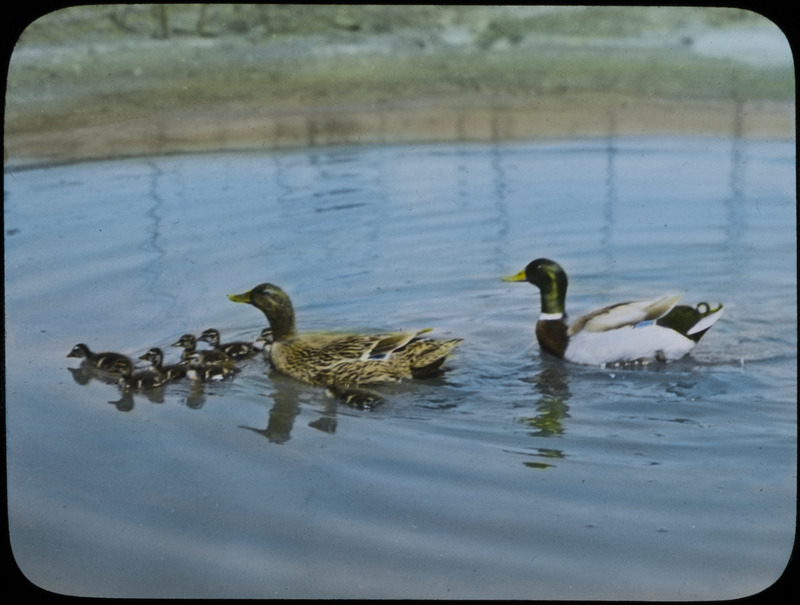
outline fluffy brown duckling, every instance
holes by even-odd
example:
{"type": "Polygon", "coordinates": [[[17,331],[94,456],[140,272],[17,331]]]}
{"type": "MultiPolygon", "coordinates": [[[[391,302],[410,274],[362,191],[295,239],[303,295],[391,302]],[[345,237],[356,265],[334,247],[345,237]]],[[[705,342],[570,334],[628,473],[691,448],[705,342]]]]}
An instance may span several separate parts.
{"type": "Polygon", "coordinates": [[[67,357],[71,357],[84,359],[86,363],[97,369],[113,374],[126,375],[132,374],[134,369],[134,363],[130,358],[120,353],[110,352],[93,353],[86,344],[81,343],[74,346],[67,357]]]}
{"type": "Polygon", "coordinates": [[[122,375],[119,380],[120,385],[125,389],[136,390],[150,390],[159,388],[165,385],[170,380],[165,374],[152,370],[141,370],[131,374],[122,375]]]}
{"type": "Polygon", "coordinates": [[[139,357],[139,359],[150,362],[152,371],[165,375],[169,381],[181,379],[185,377],[187,372],[187,368],[185,364],[162,365],[164,356],[161,348],[153,347],[144,354],[139,357]]]}
{"type": "Polygon", "coordinates": [[[238,372],[238,368],[231,365],[210,363],[189,362],[186,372],[186,376],[193,381],[204,382],[213,382],[225,380],[231,378],[238,372]]]}
{"type": "Polygon", "coordinates": [[[185,334],[177,341],[171,345],[175,347],[180,347],[184,349],[181,358],[181,362],[185,364],[220,364],[228,366],[234,366],[233,360],[223,352],[215,349],[205,350],[201,351],[197,350],[197,340],[195,336],[191,334],[185,334]]]}
{"type": "Polygon", "coordinates": [[[258,352],[253,343],[239,341],[222,344],[219,331],[215,329],[211,328],[204,331],[197,340],[209,343],[215,351],[220,351],[234,361],[244,360],[254,356],[258,352]]]}

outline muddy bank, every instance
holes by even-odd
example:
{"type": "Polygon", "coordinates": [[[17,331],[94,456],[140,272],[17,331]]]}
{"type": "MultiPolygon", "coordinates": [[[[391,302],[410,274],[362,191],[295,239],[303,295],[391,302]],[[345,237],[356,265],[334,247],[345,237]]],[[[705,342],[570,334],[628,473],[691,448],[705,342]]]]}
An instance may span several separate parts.
{"type": "Polygon", "coordinates": [[[217,149],[266,149],[313,145],[446,141],[471,141],[664,133],[707,134],[789,138],[795,136],[794,89],[790,50],[778,28],[756,14],[718,9],[645,9],[629,12],[581,8],[510,7],[450,10],[446,7],[420,7],[401,17],[395,6],[346,11],[339,7],[250,7],[225,13],[221,5],[171,7],[168,21],[155,9],[133,8],[121,13],[107,7],[82,7],[48,15],[32,25],[18,42],[9,69],[5,127],[8,164],[14,166],[109,157],[217,149]]]}
{"type": "Polygon", "coordinates": [[[530,106],[490,106],[468,99],[419,101],[380,106],[314,106],[291,111],[267,111],[256,107],[246,108],[223,105],[202,109],[172,110],[62,129],[35,130],[7,136],[6,142],[14,164],[21,164],[209,150],[271,149],[314,145],[461,141],[518,140],[555,137],[620,136],[660,133],[669,134],[728,135],[785,139],[794,136],[793,105],[780,103],[749,103],[715,101],[674,103],[666,101],[595,94],[583,96],[543,96],[530,106]]]}

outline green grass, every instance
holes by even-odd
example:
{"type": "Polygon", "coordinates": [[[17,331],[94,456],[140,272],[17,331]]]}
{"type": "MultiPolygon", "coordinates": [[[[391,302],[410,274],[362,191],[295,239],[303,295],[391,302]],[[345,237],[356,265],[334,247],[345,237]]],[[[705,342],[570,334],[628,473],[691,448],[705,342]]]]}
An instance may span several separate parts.
{"type": "Polygon", "coordinates": [[[338,105],[371,105],[418,100],[488,104],[534,104],[541,95],[590,95],[594,93],[674,100],[793,100],[795,76],[790,66],[779,69],[756,68],[740,62],[699,57],[685,44],[625,47],[607,42],[632,37],[674,40],[700,26],[726,27],[764,22],[758,15],[737,9],[573,7],[555,8],[344,5],[230,5],[209,5],[204,14],[200,5],[168,5],[169,39],[161,40],[158,5],[115,5],[74,7],[53,13],[32,24],[21,39],[21,47],[42,47],[36,59],[17,65],[12,57],[6,108],[6,132],[13,133],[34,129],[61,128],[166,110],[191,110],[223,105],[267,111],[338,105]],[[310,51],[331,44],[356,45],[383,39],[400,46],[397,51],[326,55],[310,51]],[[474,38],[460,48],[434,42],[445,27],[467,28],[474,38]],[[295,52],[286,52],[287,45],[297,44],[295,52]],[[200,15],[206,18],[199,32],[200,15]]]}

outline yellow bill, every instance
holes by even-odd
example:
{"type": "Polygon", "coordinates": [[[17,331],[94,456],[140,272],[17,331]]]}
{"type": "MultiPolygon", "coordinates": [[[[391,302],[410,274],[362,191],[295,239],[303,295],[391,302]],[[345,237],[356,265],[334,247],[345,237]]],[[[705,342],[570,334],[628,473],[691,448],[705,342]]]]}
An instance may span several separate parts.
{"type": "Polygon", "coordinates": [[[502,281],[509,282],[519,282],[526,281],[526,273],[524,269],[518,273],[513,275],[502,278],[502,281]]]}
{"type": "Polygon", "coordinates": [[[251,295],[250,291],[244,293],[240,294],[233,294],[229,295],[229,299],[234,302],[243,303],[251,303],[251,295]]]}

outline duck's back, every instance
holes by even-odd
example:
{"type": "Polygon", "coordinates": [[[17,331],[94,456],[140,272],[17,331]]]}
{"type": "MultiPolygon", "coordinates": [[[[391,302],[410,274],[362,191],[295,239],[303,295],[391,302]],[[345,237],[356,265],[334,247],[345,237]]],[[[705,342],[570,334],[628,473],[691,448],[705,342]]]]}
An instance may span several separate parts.
{"type": "Polygon", "coordinates": [[[569,326],[569,335],[573,336],[583,330],[591,332],[602,332],[635,325],[641,322],[658,319],[669,312],[680,299],[680,295],[666,295],[658,298],[620,303],[608,306],[589,313],[578,318],[569,326]]]}
{"type": "Polygon", "coordinates": [[[284,341],[273,343],[270,355],[270,363],[278,371],[309,383],[319,385],[343,384],[352,385],[373,384],[429,375],[441,366],[446,356],[460,340],[442,341],[417,338],[417,332],[369,335],[316,334],[297,337],[284,341]]]}

